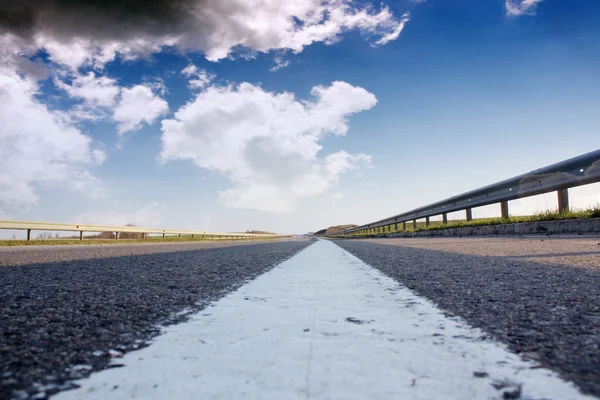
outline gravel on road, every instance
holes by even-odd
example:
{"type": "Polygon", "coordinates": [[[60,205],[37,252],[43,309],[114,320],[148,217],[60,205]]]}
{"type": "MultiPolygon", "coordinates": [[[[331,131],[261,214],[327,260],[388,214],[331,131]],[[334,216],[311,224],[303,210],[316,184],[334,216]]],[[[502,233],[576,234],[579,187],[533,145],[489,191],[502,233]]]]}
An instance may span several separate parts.
{"type": "Polygon", "coordinates": [[[543,238],[522,240],[505,238],[492,240],[493,246],[483,239],[450,238],[430,240],[426,239],[350,240],[335,240],[336,244],[423,296],[431,300],[450,315],[460,316],[472,326],[479,328],[506,344],[513,351],[553,369],[579,386],[583,392],[600,396],[600,265],[599,246],[588,239],[562,239],[543,244],[543,238]],[[580,257],[575,263],[570,257],[580,257]]]}
{"type": "Polygon", "coordinates": [[[138,254],[121,255],[119,246],[95,247],[82,255],[81,248],[65,249],[60,257],[50,252],[41,257],[32,257],[30,248],[23,249],[21,255],[35,264],[8,266],[4,255],[14,252],[0,253],[5,265],[0,271],[0,399],[19,398],[31,398],[42,399],[58,391],[72,387],[71,380],[89,375],[92,371],[119,366],[118,359],[123,353],[145,346],[149,340],[158,334],[161,326],[181,321],[189,314],[201,310],[215,300],[268,270],[311,244],[311,239],[297,239],[277,242],[198,249],[196,244],[169,245],[169,252],[153,252],[140,246],[128,246],[126,251],[131,252],[134,247],[138,247],[138,254]],[[48,262],[48,257],[57,257],[63,261],[48,262]],[[184,250],[185,246],[195,246],[195,249],[184,250]]]}

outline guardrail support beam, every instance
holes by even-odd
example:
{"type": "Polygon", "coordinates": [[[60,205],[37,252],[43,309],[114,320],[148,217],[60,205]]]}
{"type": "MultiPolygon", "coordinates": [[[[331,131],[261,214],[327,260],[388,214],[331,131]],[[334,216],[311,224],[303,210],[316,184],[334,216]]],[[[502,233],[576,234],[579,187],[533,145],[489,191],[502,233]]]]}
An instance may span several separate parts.
{"type": "Polygon", "coordinates": [[[516,199],[524,198],[546,193],[557,192],[558,198],[558,211],[564,213],[570,209],[568,189],[600,182],[600,169],[594,168],[600,161],[600,149],[591,152],[541,168],[474,190],[440,201],[355,228],[343,231],[344,233],[355,232],[366,226],[368,230],[372,232],[371,226],[380,226],[392,224],[398,221],[412,221],[422,219],[429,216],[466,210],[466,218],[468,222],[473,220],[471,209],[478,207],[501,203],[502,218],[509,218],[506,202],[516,199]],[[561,179],[555,179],[558,175],[561,179]]]}
{"type": "Polygon", "coordinates": [[[413,221],[413,230],[416,230],[417,226],[417,221],[415,218],[413,221]]]}
{"type": "Polygon", "coordinates": [[[569,202],[568,189],[557,190],[558,198],[558,207],[559,213],[563,213],[569,211],[569,202]]]}
{"type": "Polygon", "coordinates": [[[503,201],[500,203],[501,207],[501,218],[504,219],[508,219],[509,217],[508,201],[503,201]]]}
{"type": "Polygon", "coordinates": [[[31,229],[27,229],[27,239],[28,241],[31,240],[31,229]]]}
{"type": "Polygon", "coordinates": [[[82,241],[83,239],[83,231],[80,231],[79,234],[79,240],[82,241]]]}
{"type": "Polygon", "coordinates": [[[426,226],[429,226],[430,224],[430,217],[426,217],[426,221],[425,222],[426,226]]]}
{"type": "Polygon", "coordinates": [[[402,223],[403,227],[402,230],[405,231],[406,231],[406,222],[404,222],[402,223]]]}
{"type": "Polygon", "coordinates": [[[162,236],[163,239],[165,239],[165,233],[163,233],[162,236]]]}
{"type": "Polygon", "coordinates": [[[119,232],[115,232],[115,240],[118,240],[119,238],[119,232]]]}
{"type": "Polygon", "coordinates": [[[447,224],[448,222],[448,220],[447,213],[443,213],[443,224],[447,224]]]}

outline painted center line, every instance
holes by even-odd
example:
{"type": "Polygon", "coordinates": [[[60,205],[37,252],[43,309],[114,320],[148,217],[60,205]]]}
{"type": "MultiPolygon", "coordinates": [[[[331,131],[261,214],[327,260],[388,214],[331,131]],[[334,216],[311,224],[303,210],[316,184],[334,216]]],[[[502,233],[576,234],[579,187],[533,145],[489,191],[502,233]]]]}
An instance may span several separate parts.
{"type": "Polygon", "coordinates": [[[78,382],[82,388],[57,394],[56,399],[189,399],[193,398],[214,399],[424,399],[594,399],[579,393],[575,386],[560,379],[557,375],[507,351],[504,346],[485,338],[483,332],[469,327],[459,319],[445,317],[439,309],[331,242],[318,241],[272,270],[225,297],[191,318],[188,322],[168,327],[148,348],[126,354],[122,361],[125,366],[100,372],[78,382]]]}

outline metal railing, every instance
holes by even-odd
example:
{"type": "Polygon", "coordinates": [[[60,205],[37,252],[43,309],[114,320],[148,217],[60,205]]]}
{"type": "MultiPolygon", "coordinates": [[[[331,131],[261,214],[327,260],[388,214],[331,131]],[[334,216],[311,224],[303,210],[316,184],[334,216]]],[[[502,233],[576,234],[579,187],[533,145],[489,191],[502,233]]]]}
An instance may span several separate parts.
{"type": "Polygon", "coordinates": [[[79,232],[79,239],[83,241],[83,232],[110,232],[115,234],[114,238],[119,240],[119,233],[136,233],[141,234],[143,240],[150,234],[162,234],[163,239],[168,235],[191,235],[193,240],[195,236],[202,239],[218,239],[222,240],[231,239],[256,239],[275,238],[282,237],[281,235],[271,234],[237,233],[223,233],[199,231],[162,229],[131,226],[109,226],[82,224],[75,224],[44,222],[16,221],[4,221],[0,220],[0,229],[23,230],[27,230],[27,240],[31,240],[31,231],[70,231],[79,232]]]}
{"type": "Polygon", "coordinates": [[[557,191],[558,195],[558,211],[562,212],[569,209],[568,189],[600,181],[600,149],[592,152],[557,163],[543,168],[478,189],[468,192],[422,207],[378,221],[345,230],[335,235],[384,233],[386,226],[396,225],[394,230],[398,231],[398,224],[402,224],[402,230],[406,230],[406,222],[413,221],[413,227],[416,227],[416,220],[425,218],[428,226],[430,217],[442,215],[444,224],[448,223],[447,214],[456,211],[465,210],[467,222],[472,220],[472,208],[498,203],[500,204],[502,218],[509,218],[508,201],[550,192],[557,191]]]}

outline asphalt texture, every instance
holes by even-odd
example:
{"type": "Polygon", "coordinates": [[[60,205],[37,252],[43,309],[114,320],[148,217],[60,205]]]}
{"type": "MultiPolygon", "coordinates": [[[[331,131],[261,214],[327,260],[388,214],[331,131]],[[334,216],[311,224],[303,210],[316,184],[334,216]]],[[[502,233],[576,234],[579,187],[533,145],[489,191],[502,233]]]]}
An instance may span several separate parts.
{"type": "MultiPolygon", "coordinates": [[[[174,252],[189,251],[210,248],[217,248],[265,243],[265,240],[241,241],[210,241],[150,243],[146,244],[134,243],[128,243],[125,239],[115,244],[95,244],[22,246],[0,246],[0,267],[9,266],[68,261],[95,258],[106,258],[147,254],[169,253],[174,252]]],[[[278,242],[293,240],[293,238],[283,238],[274,240],[278,242]]]]}
{"type": "Polygon", "coordinates": [[[119,250],[109,246],[73,256],[69,251],[79,252],[83,249],[43,252],[25,247],[19,254],[31,264],[10,266],[4,255],[11,253],[12,263],[19,264],[18,251],[1,253],[0,286],[0,399],[21,398],[43,399],[59,391],[75,387],[71,380],[80,378],[102,369],[119,367],[118,359],[123,353],[146,346],[148,341],[160,333],[161,326],[183,321],[191,313],[201,310],[214,301],[297,253],[312,243],[308,238],[266,243],[191,249],[175,251],[176,247],[158,253],[139,246],[138,255],[132,247],[119,250]],[[128,251],[129,255],[105,257],[116,251],[128,251]],[[54,258],[61,254],[62,261],[48,262],[48,258],[54,258]]]}
{"type": "Polygon", "coordinates": [[[585,253],[587,260],[583,265],[575,265],[564,262],[551,262],[567,254],[556,250],[568,242],[553,241],[554,251],[550,254],[525,250],[544,239],[534,239],[530,241],[504,240],[505,245],[498,245],[493,255],[485,255],[486,241],[452,238],[433,241],[428,246],[427,239],[390,239],[382,244],[373,241],[351,240],[336,240],[338,245],[422,296],[426,297],[451,316],[458,316],[505,344],[513,351],[556,371],[564,378],[573,382],[585,393],[600,396],[600,248],[596,239],[585,253]],[[535,261],[530,261],[531,254],[524,257],[516,256],[519,248],[526,253],[535,253],[535,261]]]}

